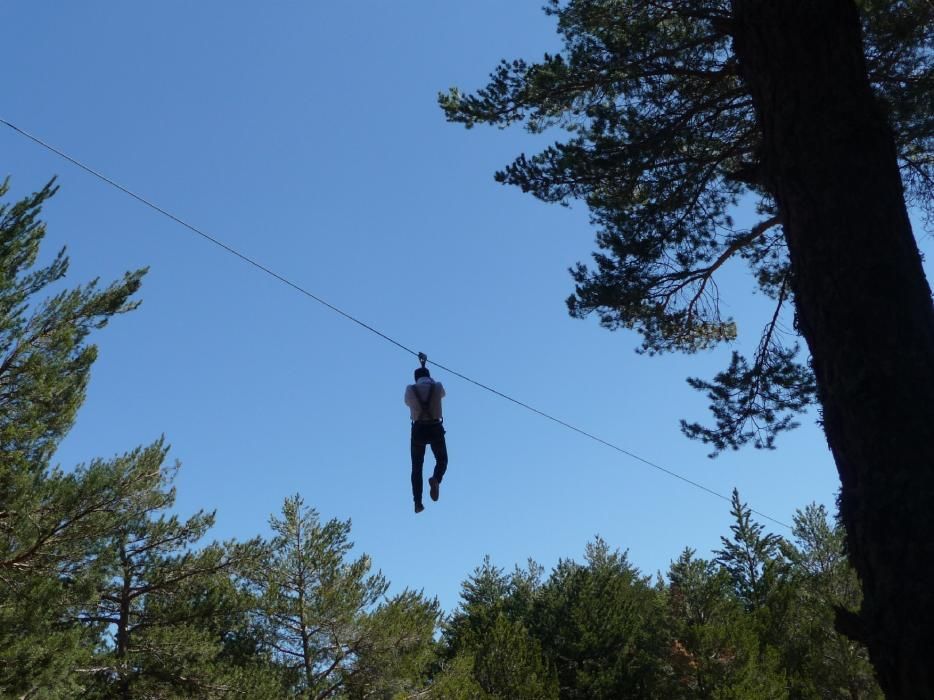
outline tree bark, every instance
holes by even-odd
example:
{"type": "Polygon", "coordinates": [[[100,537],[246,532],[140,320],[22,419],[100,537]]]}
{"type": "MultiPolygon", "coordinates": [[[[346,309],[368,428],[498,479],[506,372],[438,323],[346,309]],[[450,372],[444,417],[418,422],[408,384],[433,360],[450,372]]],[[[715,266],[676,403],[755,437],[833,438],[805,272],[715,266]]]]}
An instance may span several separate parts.
{"type": "Polygon", "coordinates": [[[809,346],[823,410],[823,427],[841,479],[840,507],[852,561],[862,581],[864,598],[857,626],[868,649],[881,686],[889,698],[934,698],[934,593],[934,410],[934,307],[906,210],[891,129],[867,79],[857,8],[851,0],[732,0],[734,49],[755,104],[762,135],[762,167],[781,216],[791,260],[798,326],[809,346]]]}

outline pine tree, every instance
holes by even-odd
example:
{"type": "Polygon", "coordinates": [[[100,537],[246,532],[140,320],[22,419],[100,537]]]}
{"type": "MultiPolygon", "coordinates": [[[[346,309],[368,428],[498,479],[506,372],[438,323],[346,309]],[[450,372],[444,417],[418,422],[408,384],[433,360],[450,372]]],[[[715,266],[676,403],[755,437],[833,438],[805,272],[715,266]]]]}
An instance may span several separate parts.
{"type": "Polygon", "coordinates": [[[82,613],[93,604],[112,557],[106,541],[119,522],[119,516],[151,486],[155,477],[149,465],[131,455],[110,460],[95,460],[89,465],[80,465],[69,474],[52,469],[34,481],[28,497],[14,499],[20,507],[26,502],[31,510],[10,512],[3,551],[3,587],[0,591],[0,686],[6,694],[36,688],[54,697],[58,686],[73,690],[83,686],[94,664],[91,657],[100,635],[100,625],[84,618],[82,613]]]}
{"type": "Polygon", "coordinates": [[[223,641],[208,622],[231,613],[228,599],[206,596],[215,577],[260,556],[257,540],[241,544],[214,544],[194,549],[213,524],[214,514],[201,511],[185,520],[169,513],[175,501],[174,479],[179,465],[164,466],[167,449],[161,442],[134,452],[125,457],[151,476],[148,489],[138,494],[117,516],[117,522],[106,541],[110,553],[107,574],[95,606],[81,617],[90,624],[103,625],[109,642],[95,661],[96,687],[87,694],[92,697],[129,699],[162,696],[203,698],[227,696],[232,689],[217,661],[223,650],[223,641]]]}
{"type": "MultiPolygon", "coordinates": [[[[52,181],[41,190],[13,204],[0,203],[0,695],[9,696],[72,697],[87,679],[79,671],[89,664],[96,640],[96,628],[75,622],[77,612],[93,598],[104,555],[99,541],[114,523],[114,515],[146,485],[149,475],[127,463],[96,461],[67,473],[49,464],[53,452],[74,421],[97,349],[86,341],[92,331],[105,325],[112,316],[132,310],[139,303],[129,300],[139,287],[144,270],[128,273],[123,280],[100,290],[96,282],[70,290],[55,291],[68,271],[68,259],[62,249],[45,268],[36,265],[46,229],[39,217],[42,207],[57,190],[52,181]]],[[[0,183],[0,199],[8,193],[8,182],[0,183]]]]}
{"type": "Polygon", "coordinates": [[[558,678],[543,656],[541,645],[521,622],[510,620],[505,614],[499,613],[481,638],[473,640],[473,676],[481,688],[492,698],[523,700],[558,700],[558,678]]]}
{"type": "MultiPolygon", "coordinates": [[[[187,693],[196,697],[228,697],[235,695],[253,700],[280,700],[287,692],[288,687],[282,671],[265,650],[253,624],[254,598],[242,585],[241,572],[254,569],[268,552],[252,540],[246,549],[227,543],[227,549],[234,555],[230,564],[214,572],[190,577],[168,595],[161,597],[158,605],[149,611],[164,627],[184,625],[191,637],[198,640],[196,647],[207,651],[198,663],[197,676],[201,682],[190,682],[176,692],[183,696],[187,693]]],[[[195,656],[188,652],[189,663],[195,656]]]]}
{"type": "Polygon", "coordinates": [[[371,560],[366,554],[348,562],[352,544],[349,539],[350,522],[333,519],[322,523],[317,512],[296,495],[285,500],[281,517],[272,517],[270,523],[275,535],[270,545],[272,556],[249,576],[258,604],[257,615],[264,644],[287,673],[290,692],[305,698],[327,698],[346,692],[352,697],[368,695],[386,696],[398,688],[416,685],[422,664],[426,666],[438,615],[437,603],[408,591],[386,599],[389,583],[381,573],[370,574],[371,560]]]}
{"type": "Polygon", "coordinates": [[[461,585],[460,603],[445,627],[445,642],[450,654],[455,654],[463,650],[469,650],[477,645],[477,640],[485,637],[494,624],[496,619],[506,610],[510,587],[509,578],[501,568],[494,565],[488,555],[482,562],[461,585]]]}
{"type": "Polygon", "coordinates": [[[427,599],[419,592],[406,590],[381,602],[361,619],[360,642],[356,649],[352,672],[347,674],[345,694],[350,699],[383,698],[387,700],[412,696],[425,687],[437,651],[434,637],[441,615],[437,600],[427,599]]]}
{"type": "Polygon", "coordinates": [[[751,508],[740,500],[738,491],[734,488],[731,499],[731,514],[735,522],[730,526],[732,538],[721,537],[722,549],[715,552],[717,562],[723,566],[730,575],[737,596],[749,610],[756,610],[763,607],[776,582],[778,571],[781,565],[780,554],[781,537],[764,531],[764,526],[752,520],[751,508]]]}
{"type": "Polygon", "coordinates": [[[556,667],[562,699],[637,697],[652,697],[656,691],[660,636],[660,619],[655,593],[644,576],[630,563],[626,554],[610,548],[603,539],[597,538],[586,546],[584,565],[567,559],[560,561],[543,585],[534,610],[530,627],[536,638],[540,639],[545,657],[556,667]]]}
{"type": "MultiPolygon", "coordinates": [[[[68,270],[68,259],[63,248],[46,267],[35,267],[46,228],[39,218],[42,206],[57,190],[53,181],[34,194],[14,204],[0,206],[0,446],[6,471],[44,468],[58,443],[70,427],[84,398],[90,367],[96,357],[96,347],[85,342],[90,331],[105,326],[112,316],[130,311],[139,304],[128,299],[138,290],[145,270],[127,273],[123,280],[101,290],[96,281],[79,288],[51,293],[50,288],[64,278],[68,270]]],[[[17,484],[5,476],[4,489],[17,489],[17,484]]],[[[0,197],[5,196],[10,186],[7,180],[0,185],[0,197]]]]}
{"type": "Polygon", "coordinates": [[[531,611],[537,597],[540,567],[531,562],[526,572],[518,570],[510,577],[486,556],[483,561],[462,584],[460,604],[445,629],[446,669],[432,686],[435,697],[478,698],[506,698],[545,700],[558,697],[558,681],[552,666],[543,655],[541,643],[529,629],[531,611]]]}
{"type": "Polygon", "coordinates": [[[825,507],[812,504],[794,514],[793,541],[782,544],[789,562],[788,603],[782,612],[780,643],[783,660],[795,696],[803,698],[838,698],[842,700],[876,700],[882,698],[864,646],[845,637],[835,629],[835,614],[836,610],[855,611],[859,607],[861,596],[859,581],[845,554],[842,527],[830,524],[825,507]]]}
{"type": "Polygon", "coordinates": [[[934,79],[934,5],[927,0],[661,0],[550,0],[545,9],[557,18],[564,50],[537,63],[502,62],[485,87],[471,96],[454,89],[440,98],[448,119],[468,125],[523,123],[532,133],[564,128],[568,138],[531,157],[523,155],[496,176],[548,202],[585,201],[599,230],[593,268],[580,264],[572,271],[576,287],[568,305],[573,316],[596,313],[607,328],[634,328],[643,335],[645,352],[696,351],[736,337],[736,322],[722,313],[715,277],[730,261],[747,262],[761,291],[774,302],[756,351],[748,358],[735,353],[728,368],[711,380],[691,380],[710,397],[715,425],[683,423],[684,432],[721,450],[750,443],[767,448],[811,403],[820,402],[823,426],[841,478],[841,511],[852,561],[863,582],[864,600],[845,628],[867,644],[884,688],[893,697],[934,697],[934,668],[921,650],[934,647],[934,600],[918,582],[934,579],[929,543],[934,532],[934,448],[928,416],[934,393],[934,307],[905,204],[934,211],[934,122],[931,118],[931,86],[934,79]],[[810,358],[799,359],[799,343],[782,332],[783,308],[794,305],[794,331],[805,340],[810,358]],[[735,207],[754,201],[759,219],[746,229],[734,225],[735,207]]]}
{"type": "Polygon", "coordinates": [[[693,551],[687,548],[671,566],[668,573],[668,586],[664,593],[667,605],[667,664],[671,670],[667,697],[688,699],[701,698],[730,698],[743,699],[788,697],[778,661],[778,655],[764,646],[759,636],[757,622],[744,606],[744,602],[735,592],[733,575],[715,562],[695,558],[693,551]]]}

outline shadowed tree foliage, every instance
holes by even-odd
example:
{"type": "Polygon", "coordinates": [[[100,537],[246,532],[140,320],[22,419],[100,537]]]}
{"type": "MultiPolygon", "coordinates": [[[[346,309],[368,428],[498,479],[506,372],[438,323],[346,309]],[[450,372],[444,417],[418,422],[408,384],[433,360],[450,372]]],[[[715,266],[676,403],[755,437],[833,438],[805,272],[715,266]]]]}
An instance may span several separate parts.
{"type": "Polygon", "coordinates": [[[510,620],[505,614],[499,613],[483,637],[475,640],[473,655],[473,676],[489,697],[520,700],[558,700],[558,681],[554,672],[548,666],[542,654],[541,644],[530,633],[522,622],[510,620]]]}
{"type": "Polygon", "coordinates": [[[554,670],[543,656],[541,643],[529,630],[531,607],[540,592],[539,569],[533,565],[527,575],[517,571],[510,578],[486,556],[483,562],[461,586],[461,602],[445,629],[445,643],[447,654],[444,671],[432,685],[433,697],[542,699],[558,698],[558,683],[554,670]]]}
{"type": "MultiPolygon", "coordinates": [[[[579,263],[572,271],[577,287],[567,304],[574,317],[596,313],[607,329],[632,328],[643,334],[643,352],[696,351],[736,337],[736,323],[722,314],[715,274],[732,259],[748,264],[761,291],[777,303],[752,360],[735,353],[729,368],[710,383],[694,379],[693,386],[710,391],[718,428],[690,427],[690,434],[713,443],[718,450],[755,440],[759,446],[771,446],[776,433],[792,426],[791,417],[816,399],[813,376],[806,364],[797,363],[798,347],[783,345],[779,311],[793,299],[788,254],[775,198],[762,173],[762,130],[732,45],[736,26],[729,3],[706,0],[675,3],[632,0],[548,0],[546,12],[555,16],[566,50],[536,63],[503,60],[484,88],[469,96],[454,88],[439,97],[448,119],[465,125],[522,123],[532,134],[564,128],[569,137],[532,156],[522,155],[495,176],[499,182],[515,185],[547,202],[585,201],[599,230],[593,268],[579,263]],[[753,196],[761,220],[747,228],[736,229],[733,219],[737,205],[753,196]]],[[[861,3],[868,77],[894,119],[898,160],[911,202],[934,213],[931,98],[932,8],[923,0],[890,3],[868,0],[861,3]]]]}
{"type": "Polygon", "coordinates": [[[661,590],[666,602],[667,662],[667,697],[688,699],[701,698],[788,698],[777,652],[761,643],[756,620],[746,610],[743,602],[734,592],[732,578],[729,571],[713,562],[695,558],[692,550],[686,549],[668,571],[669,588],[661,590]]]}
{"type": "Polygon", "coordinates": [[[452,615],[445,629],[445,638],[448,647],[456,653],[473,645],[472,639],[482,637],[492,626],[497,617],[504,612],[510,601],[510,579],[500,567],[495,566],[487,555],[483,561],[461,585],[461,600],[458,608],[452,615]]]}
{"type": "Polygon", "coordinates": [[[544,584],[533,609],[533,629],[541,641],[545,655],[556,668],[563,699],[636,697],[650,697],[656,693],[657,665],[660,627],[655,595],[647,579],[629,562],[627,554],[613,549],[599,537],[586,546],[584,564],[568,560],[560,561],[544,584]]]}
{"type": "Polygon", "coordinates": [[[731,499],[731,513],[735,523],[730,526],[732,538],[721,537],[722,549],[715,552],[717,561],[729,574],[738,599],[750,610],[755,610],[764,606],[775,583],[778,573],[781,538],[771,533],[763,534],[764,526],[752,520],[752,513],[748,506],[740,500],[738,491],[734,488],[731,499]]]}
{"type": "Polygon", "coordinates": [[[564,130],[566,137],[536,155],[521,155],[496,176],[547,202],[585,201],[598,232],[593,265],[572,268],[576,291],[567,303],[573,316],[596,313],[606,328],[632,328],[643,335],[643,352],[694,352],[737,337],[736,323],[722,312],[716,274],[732,261],[747,263],[761,292],[775,302],[753,355],[735,354],[728,368],[711,380],[690,380],[710,397],[715,424],[684,423],[684,432],[721,450],[749,443],[772,448],[777,434],[794,426],[796,416],[817,400],[842,483],[841,512],[854,564],[863,581],[865,597],[858,616],[849,618],[845,628],[868,644],[887,691],[894,697],[934,696],[934,669],[917,651],[934,646],[934,602],[916,582],[934,578],[929,546],[934,528],[934,443],[927,415],[934,398],[934,308],[906,211],[907,201],[929,216],[934,208],[933,109],[934,6],[927,0],[684,0],[550,0],[545,10],[556,17],[564,49],[537,62],[503,61],[485,87],[470,95],[454,89],[440,96],[447,118],[466,125],[522,123],[530,132],[564,130]],[[759,219],[740,227],[733,221],[738,205],[753,202],[759,219]],[[783,323],[785,306],[794,314],[793,330],[783,323]],[[802,359],[797,334],[805,339],[810,356],[802,359]]]}
{"type": "Polygon", "coordinates": [[[659,574],[654,586],[620,553],[598,538],[587,546],[583,563],[562,559],[546,579],[535,563],[507,575],[487,558],[462,585],[461,603],[446,625],[441,644],[441,660],[423,693],[426,697],[477,700],[492,698],[617,698],[773,700],[875,700],[882,697],[864,648],[834,630],[835,607],[854,608],[859,602],[859,582],[843,553],[841,531],[828,525],[825,510],[813,505],[795,515],[794,544],[770,533],[754,520],[736,493],[731,508],[734,524],[714,559],[701,559],[689,548],[672,562],[666,577],[659,574]]]}
{"type": "Polygon", "coordinates": [[[880,700],[883,696],[876,682],[865,648],[838,633],[834,625],[836,610],[857,611],[861,600],[859,582],[844,552],[844,538],[842,528],[829,522],[825,507],[812,504],[794,515],[793,542],[782,541],[783,554],[788,563],[782,594],[786,601],[781,607],[776,606],[773,638],[780,649],[783,667],[787,669],[793,697],[880,700]]]}
{"type": "Polygon", "coordinates": [[[452,697],[580,698],[655,697],[659,663],[660,607],[655,604],[655,593],[622,552],[612,550],[599,537],[586,548],[585,565],[563,559],[544,582],[541,568],[533,562],[509,576],[486,559],[462,585],[461,603],[445,630],[444,641],[448,658],[446,670],[435,682],[445,692],[457,692],[452,697]]]}

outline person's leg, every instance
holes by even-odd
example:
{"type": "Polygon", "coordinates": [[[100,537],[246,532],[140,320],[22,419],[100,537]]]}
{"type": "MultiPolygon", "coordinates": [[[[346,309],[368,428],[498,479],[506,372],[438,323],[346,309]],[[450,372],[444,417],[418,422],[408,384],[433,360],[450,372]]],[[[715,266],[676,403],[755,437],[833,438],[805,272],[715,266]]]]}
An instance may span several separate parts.
{"type": "Polygon", "coordinates": [[[414,504],[422,504],[423,480],[423,466],[426,446],[417,436],[413,427],[413,432],[411,440],[411,460],[412,464],[411,477],[411,481],[414,504]]]}
{"type": "Polygon", "coordinates": [[[435,466],[431,480],[435,481],[438,484],[440,484],[447,469],[448,459],[445,436],[443,427],[439,426],[432,438],[430,444],[432,452],[435,458],[435,466]]]}

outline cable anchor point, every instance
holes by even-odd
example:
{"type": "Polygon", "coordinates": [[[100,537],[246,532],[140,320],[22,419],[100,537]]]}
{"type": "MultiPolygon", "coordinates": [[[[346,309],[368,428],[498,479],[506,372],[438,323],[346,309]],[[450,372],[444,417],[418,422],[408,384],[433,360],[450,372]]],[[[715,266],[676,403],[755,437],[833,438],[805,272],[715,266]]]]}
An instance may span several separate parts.
{"type": "Polygon", "coordinates": [[[422,352],[418,352],[418,358],[421,364],[421,367],[424,368],[428,359],[426,354],[422,352]]]}

